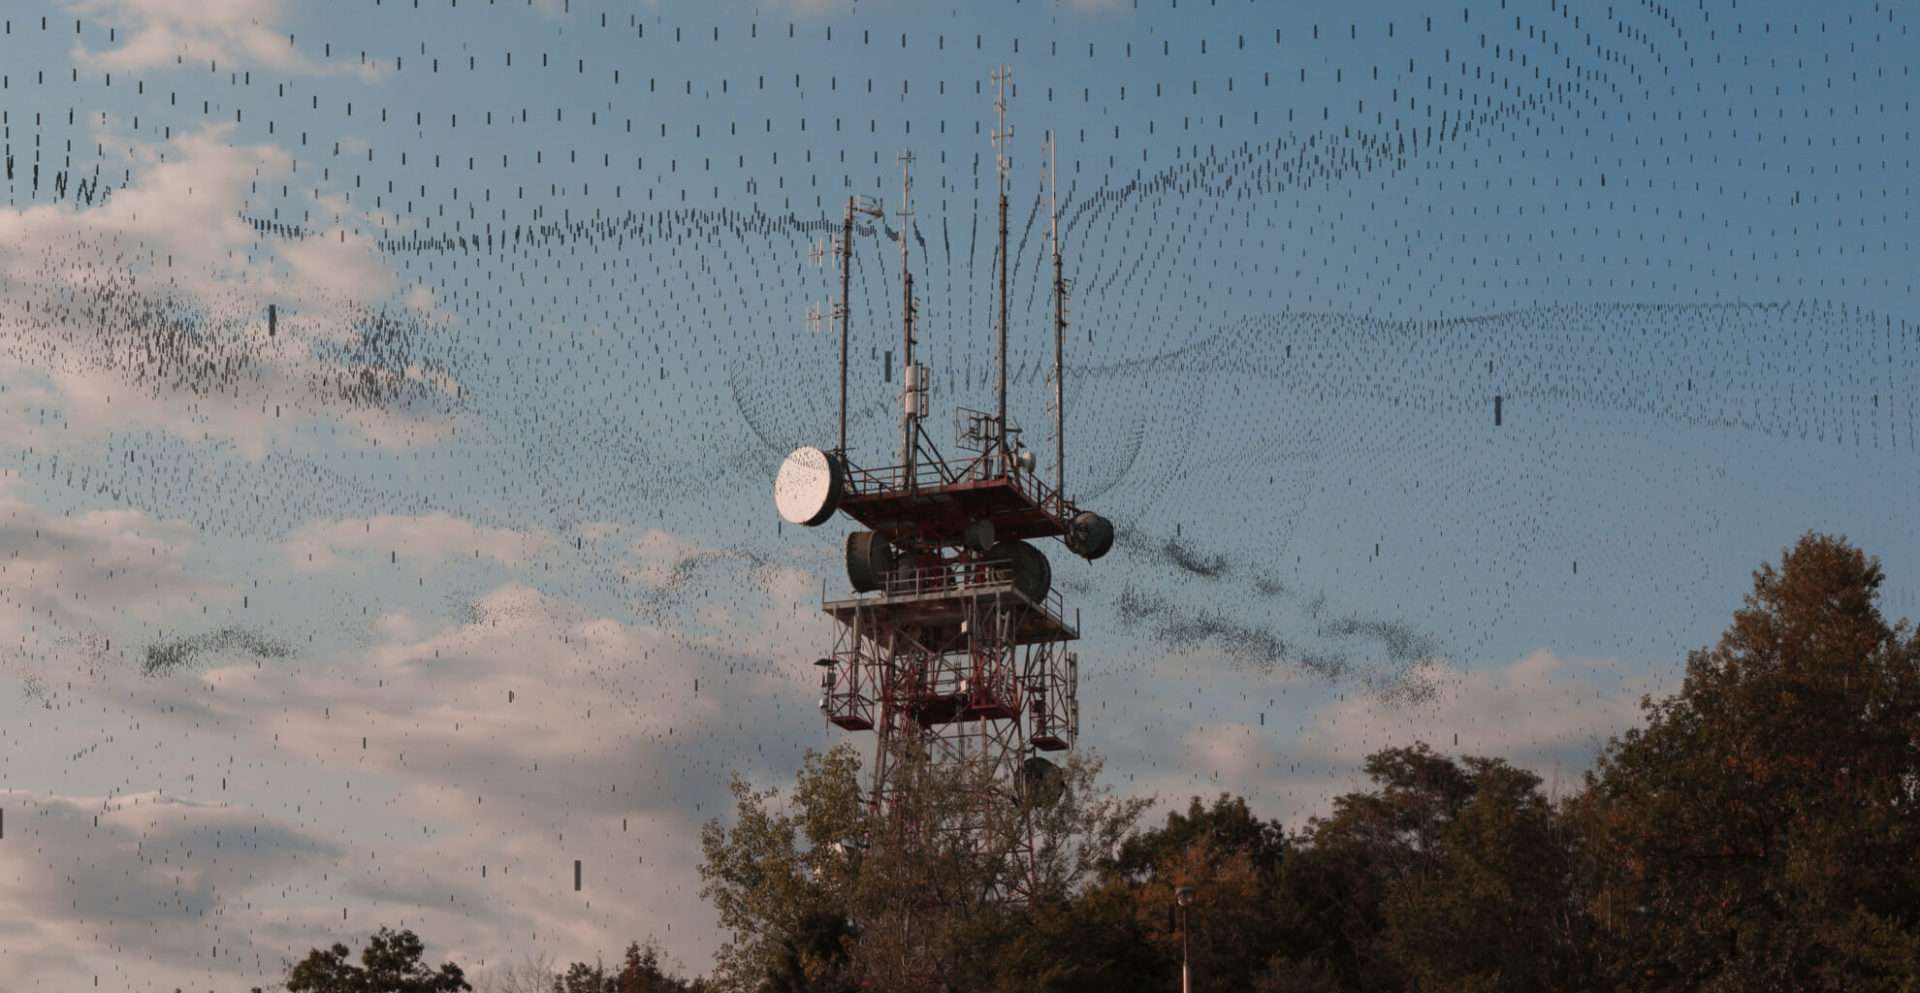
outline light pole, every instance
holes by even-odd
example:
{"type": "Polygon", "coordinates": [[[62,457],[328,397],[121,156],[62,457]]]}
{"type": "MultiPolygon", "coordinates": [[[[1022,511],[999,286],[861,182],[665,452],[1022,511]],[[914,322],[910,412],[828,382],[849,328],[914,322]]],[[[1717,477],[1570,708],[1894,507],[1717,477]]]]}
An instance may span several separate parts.
{"type": "Polygon", "coordinates": [[[1189,955],[1189,925],[1190,909],[1195,893],[1194,887],[1182,886],[1177,888],[1175,894],[1177,903],[1181,910],[1182,954],[1182,993],[1191,993],[1190,984],[1189,955]]]}

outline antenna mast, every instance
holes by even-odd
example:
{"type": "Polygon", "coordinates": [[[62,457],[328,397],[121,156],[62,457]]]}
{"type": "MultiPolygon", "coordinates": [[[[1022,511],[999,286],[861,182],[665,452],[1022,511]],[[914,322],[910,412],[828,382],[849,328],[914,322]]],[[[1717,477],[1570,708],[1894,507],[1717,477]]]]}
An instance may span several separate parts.
{"type": "Polygon", "coordinates": [[[855,197],[849,196],[845,212],[839,253],[841,292],[838,314],[840,326],[839,361],[840,398],[839,407],[839,444],[837,450],[844,459],[847,447],[847,395],[851,260],[854,231],[855,197]]]}
{"type": "Polygon", "coordinates": [[[910,227],[912,222],[910,169],[913,158],[911,150],[902,150],[898,158],[902,166],[903,186],[902,206],[900,211],[901,225],[899,233],[902,277],[903,365],[902,454],[903,486],[909,490],[915,487],[915,477],[917,416],[920,386],[914,356],[913,282],[909,266],[910,227]]]}
{"type": "Polygon", "coordinates": [[[1056,495],[1064,500],[1064,404],[1063,357],[1065,330],[1067,326],[1066,311],[1067,284],[1064,278],[1058,219],[1056,163],[1057,137],[1053,131],[1048,131],[1048,179],[1053,271],[1054,311],[1054,391],[1056,458],[1056,495]]]}
{"type": "MultiPolygon", "coordinates": [[[[856,214],[879,218],[885,216],[877,203],[865,202],[858,196],[849,196],[843,220],[843,229],[834,248],[840,268],[840,299],[832,316],[838,319],[840,331],[839,356],[840,369],[839,434],[837,453],[844,462],[847,451],[848,362],[851,312],[850,286],[856,214]]],[[[814,249],[816,264],[823,253],[822,246],[816,245],[814,249]]]]}
{"type": "Polygon", "coordinates": [[[1006,150],[1013,133],[1006,123],[1006,86],[1012,75],[1011,67],[1004,65],[994,71],[991,78],[997,85],[995,104],[998,124],[992,136],[995,149],[998,184],[998,304],[996,445],[999,449],[1001,468],[1003,474],[1010,460],[1006,446],[1007,430],[1006,387],[1007,346],[1008,212],[1007,181],[1009,161],[1006,150]]]}

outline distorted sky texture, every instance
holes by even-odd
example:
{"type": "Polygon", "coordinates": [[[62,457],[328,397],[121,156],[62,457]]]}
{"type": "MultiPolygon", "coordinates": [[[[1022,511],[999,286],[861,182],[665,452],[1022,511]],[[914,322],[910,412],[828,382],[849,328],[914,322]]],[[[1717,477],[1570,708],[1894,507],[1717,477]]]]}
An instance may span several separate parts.
{"type": "Polygon", "coordinates": [[[719,941],[695,875],[699,823],[724,812],[728,773],[773,786],[843,734],[818,719],[812,661],[830,642],[819,599],[841,594],[843,520],[812,531],[778,524],[770,479],[788,449],[833,443],[838,338],[808,315],[830,309],[838,277],[816,261],[851,194],[878,199],[886,215],[856,233],[851,330],[853,457],[880,466],[893,446],[902,236],[915,278],[937,443],[951,448],[953,410],[991,406],[995,66],[1009,66],[1011,410],[1052,472],[1045,137],[1053,133],[1070,300],[1066,390],[1068,491],[1121,527],[1116,553],[1095,564],[1053,551],[1057,586],[1082,619],[1082,746],[1106,757],[1109,781],[1168,803],[1229,789],[1294,825],[1322,810],[1373,747],[1413,741],[1525,762],[1562,789],[1725,622],[1756,567],[1808,528],[1843,532],[1887,562],[1889,614],[1920,614],[1920,343],[1912,17],[1889,3],[1283,2],[600,2],[596,0],[81,0],[5,6],[0,44],[0,829],[0,988],[237,989],[270,982],[308,948],[403,924],[476,972],[535,953],[589,959],[650,935],[697,971],[719,941]],[[901,151],[912,150],[913,203],[903,216],[901,151]]]}

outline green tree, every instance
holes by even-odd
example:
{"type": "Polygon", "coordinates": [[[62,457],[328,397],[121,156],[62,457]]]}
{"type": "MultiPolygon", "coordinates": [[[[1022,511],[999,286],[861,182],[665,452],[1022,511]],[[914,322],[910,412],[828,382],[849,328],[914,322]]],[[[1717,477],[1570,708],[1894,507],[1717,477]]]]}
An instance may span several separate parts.
{"type": "Polygon", "coordinates": [[[735,801],[734,822],[730,828],[713,819],[702,826],[702,895],[712,902],[729,937],[717,954],[714,981],[719,990],[746,993],[778,979],[784,989],[813,989],[791,984],[795,976],[828,978],[845,954],[840,945],[846,922],[863,824],[860,761],[852,746],[843,743],[824,753],[808,752],[797,780],[791,804],[783,804],[778,790],[756,790],[736,775],[729,786],[735,801]]]}
{"type": "MultiPolygon", "coordinates": [[[[1125,942],[1139,942],[1143,953],[1130,956],[1131,982],[1144,989],[1165,989],[1177,981],[1183,946],[1176,894],[1180,887],[1193,887],[1194,897],[1185,919],[1190,931],[1186,941],[1195,984],[1203,988],[1245,989],[1261,974],[1276,945],[1277,935],[1270,904],[1287,843],[1282,825],[1255,817],[1245,800],[1222,793],[1209,806],[1194,796],[1185,811],[1171,811],[1162,826],[1131,834],[1100,862],[1100,884],[1084,893],[1083,900],[1096,906],[1122,893],[1131,906],[1129,926],[1121,929],[1114,918],[1083,914],[1071,918],[1084,929],[1075,942],[1086,947],[1114,948],[1125,942]]],[[[1128,989],[1128,982],[1111,975],[1103,978],[1108,988],[1128,989]]]]}
{"type": "Polygon", "coordinates": [[[616,973],[609,973],[601,962],[590,964],[576,960],[564,972],[554,977],[553,993],[618,993],[617,984],[618,978],[616,973]]]}
{"type": "Polygon", "coordinates": [[[1330,816],[1314,818],[1289,848],[1273,907],[1279,938],[1262,990],[1528,991],[1579,988],[1580,932],[1565,844],[1535,775],[1490,758],[1451,759],[1418,744],[1371,754],[1364,767],[1376,788],[1337,797],[1330,816]]]}
{"type": "Polygon", "coordinates": [[[1196,844],[1203,844],[1207,851],[1218,858],[1245,852],[1255,870],[1268,874],[1278,870],[1286,848],[1286,834],[1280,822],[1263,820],[1254,815],[1245,800],[1222,792],[1209,806],[1193,796],[1186,812],[1170,812],[1163,827],[1134,834],[1126,839],[1114,857],[1101,866],[1105,872],[1141,883],[1153,877],[1164,864],[1196,844]]]}
{"type": "Polygon", "coordinates": [[[1582,828],[1579,852],[1588,904],[1601,929],[1603,963],[1616,989],[1732,991],[1805,990],[1913,990],[1920,987],[1920,725],[1920,645],[1909,624],[1889,625],[1876,607],[1883,576],[1879,563],[1842,539],[1811,533],[1754,575],[1753,589],[1714,648],[1691,652],[1680,692],[1659,702],[1643,700],[1647,725],[1611,742],[1573,808],[1582,828]]]}
{"type": "Polygon", "coordinates": [[[999,897],[1018,890],[1036,907],[1066,901],[1127,835],[1145,802],[1117,798],[1099,784],[1099,761],[1076,756],[1048,774],[1044,786],[1016,796],[984,761],[932,764],[906,746],[894,758],[895,801],[889,822],[872,824],[858,783],[860,760],[846,745],[807,758],[788,804],[774,790],[757,791],[735,778],[733,825],[710,822],[703,828],[703,894],[712,900],[730,936],[719,957],[714,983],[722,990],[833,993],[854,988],[886,990],[937,980],[958,989],[985,988],[998,980],[993,950],[1020,933],[1031,911],[1011,911],[999,897]],[[1032,871],[1015,855],[1015,833],[1035,846],[1032,871]],[[972,790],[997,802],[966,805],[954,800],[972,790]],[[977,813],[985,823],[961,823],[977,813]]]}
{"type": "Polygon", "coordinates": [[[326,950],[314,949],[290,970],[285,987],[291,993],[463,993],[471,990],[460,967],[448,961],[436,971],[423,962],[424,944],[411,930],[393,931],[383,926],[371,937],[361,953],[359,965],[353,963],[349,947],[336,943],[326,950]]]}
{"type": "Polygon", "coordinates": [[[1019,993],[1123,993],[1173,988],[1177,981],[1182,939],[1173,912],[1176,887],[1193,884],[1200,895],[1192,913],[1195,981],[1202,988],[1239,989],[1260,970],[1272,945],[1270,915],[1264,902],[1286,840],[1279,824],[1256,819],[1243,800],[1223,795],[1209,807],[1195,797],[1186,812],[1171,812],[1165,826],[1129,833],[1146,801],[1116,801],[1095,786],[1096,765],[1069,772],[1072,795],[1101,798],[1107,806],[1083,801],[1065,806],[1075,827],[1061,834],[1077,839],[1078,862],[1042,898],[1004,917],[990,929],[968,935],[963,947],[981,950],[991,964],[955,987],[1019,993]]]}
{"type": "Polygon", "coordinates": [[[1421,744],[1413,748],[1387,750],[1368,757],[1364,768],[1377,789],[1336,797],[1330,815],[1312,819],[1295,842],[1282,869],[1282,888],[1274,907],[1285,940],[1269,970],[1278,975],[1334,975],[1344,990],[1404,990],[1398,967],[1387,954],[1381,938],[1387,926],[1386,909],[1389,888],[1397,879],[1431,870],[1430,861],[1446,820],[1471,797],[1472,787],[1465,770],[1421,744]]]}
{"type": "Polygon", "coordinates": [[[630,942],[624,953],[621,967],[614,979],[613,993],[690,993],[701,988],[700,982],[683,979],[663,966],[660,947],[650,938],[646,943],[630,942]]]}
{"type": "Polygon", "coordinates": [[[851,919],[841,911],[816,911],[801,919],[796,933],[782,940],[777,963],[761,985],[761,993],[849,993],[856,988],[849,949],[854,933],[851,919]]]}
{"type": "Polygon", "coordinates": [[[1007,937],[1030,927],[1033,908],[1070,899],[1129,832],[1147,801],[1117,798],[1098,781],[1102,763],[1095,757],[1079,754],[1041,774],[1024,790],[1015,789],[985,758],[935,764],[908,748],[895,757],[892,783],[899,789],[887,823],[875,825],[860,862],[854,922],[858,930],[852,944],[857,972],[867,989],[909,989],[939,981],[955,989],[998,989],[1005,985],[992,959],[1007,937]],[[1022,846],[1031,843],[1034,856],[1031,865],[1022,857],[1022,846]],[[956,797],[986,797],[986,803],[956,803],[956,797]],[[1015,908],[1007,898],[1022,897],[1025,907],[1015,908]]]}
{"type": "Polygon", "coordinates": [[[1588,933],[1571,887],[1570,859],[1553,811],[1539,791],[1540,777],[1493,758],[1461,759],[1471,794],[1447,815],[1432,849],[1414,870],[1394,878],[1385,889],[1383,950],[1400,971],[1408,989],[1427,993],[1523,993],[1580,988],[1585,977],[1582,949],[1588,933]]]}
{"type": "Polygon", "coordinates": [[[1173,974],[1163,948],[1153,942],[1138,913],[1138,900],[1130,887],[1119,881],[1101,881],[1077,893],[1070,899],[1043,902],[1004,922],[1004,930],[982,942],[992,958],[988,974],[973,987],[1005,993],[1130,993],[1137,990],[1169,990],[1166,979],[1173,974]]]}
{"type": "Polygon", "coordinates": [[[630,941],[618,969],[610,968],[600,960],[590,963],[575,961],[564,970],[556,971],[551,966],[551,957],[530,957],[518,966],[507,966],[493,976],[485,989],[489,993],[697,993],[705,988],[701,981],[682,978],[665,967],[658,944],[651,938],[646,942],[630,941]]]}
{"type": "Polygon", "coordinates": [[[1207,989],[1247,989],[1258,979],[1280,942],[1271,904],[1275,875],[1261,870],[1247,849],[1219,851],[1212,839],[1201,836],[1165,857],[1150,880],[1136,888],[1137,917],[1168,967],[1166,981],[1176,978],[1185,945],[1194,984],[1207,989]],[[1191,903],[1183,912],[1178,909],[1177,892],[1182,887],[1192,888],[1191,903]]]}

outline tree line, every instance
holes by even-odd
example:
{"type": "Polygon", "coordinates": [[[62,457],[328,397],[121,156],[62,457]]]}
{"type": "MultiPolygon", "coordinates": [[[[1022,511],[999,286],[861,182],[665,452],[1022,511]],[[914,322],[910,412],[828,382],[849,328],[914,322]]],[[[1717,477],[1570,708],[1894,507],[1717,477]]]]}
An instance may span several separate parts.
{"type": "MultiPolygon", "coordinates": [[[[733,781],[734,817],[703,829],[703,888],[728,936],[709,976],[694,981],[663,971],[650,946],[633,945],[620,970],[545,969],[539,993],[825,993],[917,989],[1011,993],[1123,993],[1177,989],[1184,941],[1195,989],[1271,993],[1532,993],[1536,991],[1920,991],[1920,635],[1880,614],[1881,564],[1841,538],[1810,533],[1754,574],[1752,589],[1716,644],[1690,653],[1678,691],[1641,701],[1642,724],[1608,741],[1576,790],[1551,799],[1536,774],[1497,757],[1443,755],[1424,744],[1379,750],[1364,761],[1368,783],[1294,831],[1256,812],[1257,800],[1223,794],[1143,827],[1144,801],[1116,797],[1100,780],[1097,760],[1074,760],[1032,814],[1044,869],[1040,887],[1019,907],[970,897],[1000,865],[941,850],[892,853],[863,841],[859,756],[847,745],[809,756],[789,795],[733,781]],[[1180,913],[1175,892],[1191,887],[1192,905],[1180,913]]],[[[341,986],[330,977],[347,950],[338,945],[295,966],[290,993],[449,993],[466,988],[414,960],[422,985],[341,986]]]]}

